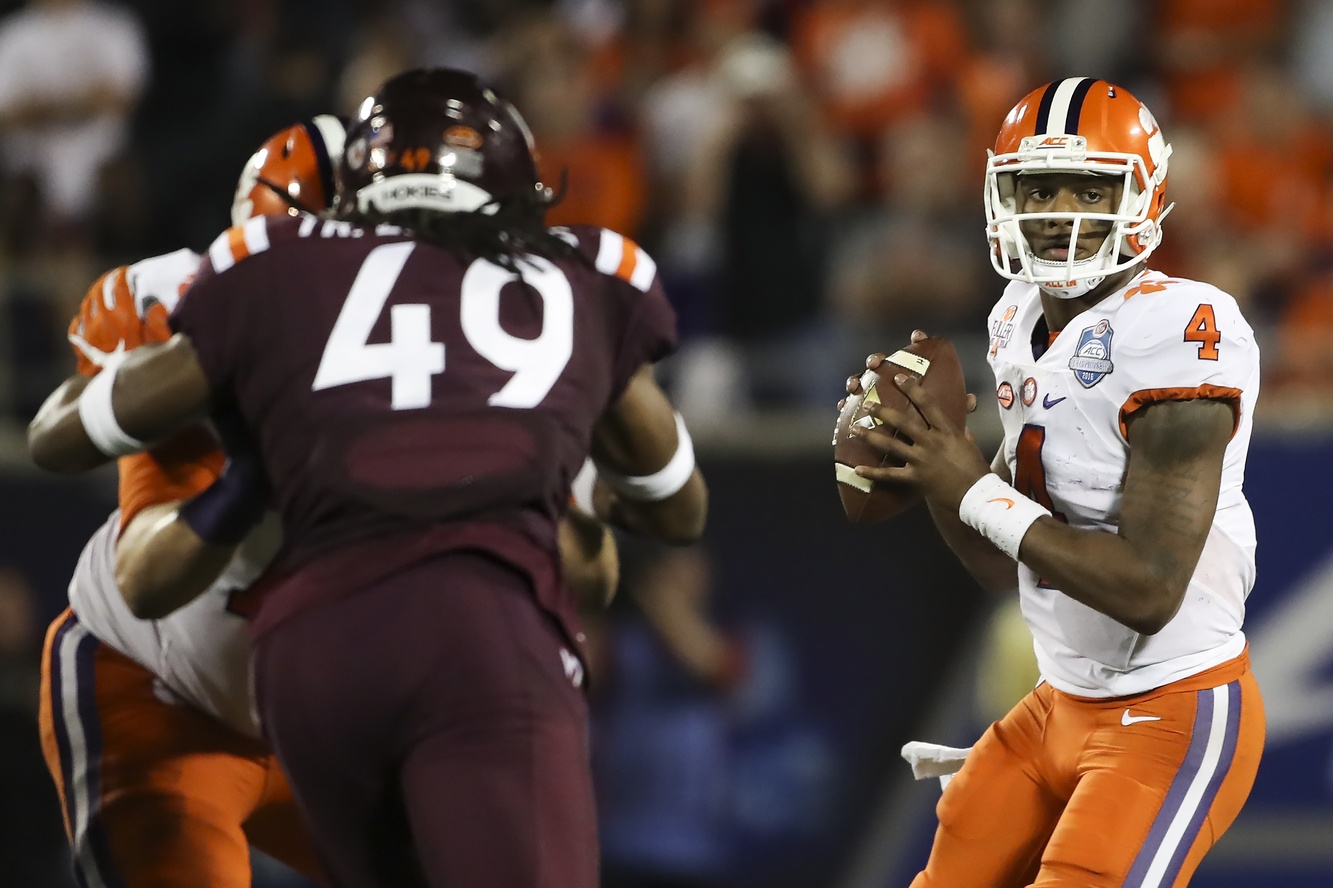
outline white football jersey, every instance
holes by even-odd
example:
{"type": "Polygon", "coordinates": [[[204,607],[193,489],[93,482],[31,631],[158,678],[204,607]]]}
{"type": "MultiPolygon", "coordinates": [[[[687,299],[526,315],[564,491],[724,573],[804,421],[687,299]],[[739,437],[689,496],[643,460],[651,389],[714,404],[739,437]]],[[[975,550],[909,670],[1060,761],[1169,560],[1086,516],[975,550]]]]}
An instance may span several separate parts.
{"type": "MultiPolygon", "coordinates": [[[[142,318],[153,301],[162,304],[168,313],[173,311],[182,292],[192,280],[203,257],[190,249],[181,249],[176,251],[149,258],[128,266],[126,272],[126,281],[135,301],[136,313],[142,318]]],[[[111,285],[112,279],[108,277],[107,284],[111,285]]]]}
{"type": "Polygon", "coordinates": [[[1224,457],[1219,499],[1213,525],[1179,611],[1160,633],[1144,636],[1062,593],[1021,563],[1018,567],[1022,611],[1034,636],[1036,655],[1043,677],[1060,690],[1090,698],[1138,694],[1213,667],[1240,654],[1246,642],[1242,630],[1246,598],[1255,580],[1255,529],[1242,484],[1259,384],[1259,353],[1254,334],[1233,297],[1208,284],[1145,271],[1122,289],[1073,319],[1042,355],[1035,359],[1032,337],[1043,312],[1037,285],[1011,282],[989,316],[989,358],[996,380],[996,396],[1004,430],[1004,454],[1016,488],[1050,508],[1074,527],[1117,533],[1129,452],[1124,418],[1140,406],[1159,401],[1211,397],[1239,402],[1239,422],[1224,457]]]}
{"type": "Polygon", "coordinates": [[[160,620],[142,620],[131,614],[115,582],[116,546],[120,528],[120,513],[117,509],[92,536],[81,554],[69,587],[70,606],[85,628],[104,643],[153,672],[164,699],[189,705],[256,739],[260,732],[253,702],[249,647],[245,618],[229,610],[233,595],[248,588],[272,560],[281,542],[278,517],[272,513],[253,531],[212,586],[191,603],[160,620]]]}

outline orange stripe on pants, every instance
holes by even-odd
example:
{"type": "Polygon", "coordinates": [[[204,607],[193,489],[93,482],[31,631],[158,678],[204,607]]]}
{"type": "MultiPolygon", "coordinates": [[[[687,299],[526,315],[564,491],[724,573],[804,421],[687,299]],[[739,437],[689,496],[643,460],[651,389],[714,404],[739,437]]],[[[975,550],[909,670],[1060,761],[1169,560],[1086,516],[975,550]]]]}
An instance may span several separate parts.
{"type": "Polygon", "coordinates": [[[165,702],[155,694],[153,674],[90,636],[68,609],[49,629],[43,656],[40,728],[46,762],[59,791],[76,866],[110,886],[166,888],[249,888],[251,883],[249,844],[314,878],[320,873],[283,776],[267,747],[186,706],[165,702]]]}
{"type": "Polygon", "coordinates": [[[1080,698],[1042,684],[985,733],[942,796],[937,809],[939,825],[927,867],[912,883],[912,888],[1168,888],[1186,885],[1204,855],[1233,822],[1250,793],[1263,750],[1265,725],[1261,698],[1245,653],[1230,662],[1142,695],[1107,699],[1080,698]]]}
{"type": "Polygon", "coordinates": [[[39,707],[39,725],[43,754],[54,782],[59,798],[67,838],[73,841],[73,827],[68,816],[69,804],[66,795],[61,759],[57,744],[52,707],[52,683],[53,647],[58,631],[74,618],[72,612],[66,609],[49,627],[45,638],[41,662],[41,677],[39,707]]]}

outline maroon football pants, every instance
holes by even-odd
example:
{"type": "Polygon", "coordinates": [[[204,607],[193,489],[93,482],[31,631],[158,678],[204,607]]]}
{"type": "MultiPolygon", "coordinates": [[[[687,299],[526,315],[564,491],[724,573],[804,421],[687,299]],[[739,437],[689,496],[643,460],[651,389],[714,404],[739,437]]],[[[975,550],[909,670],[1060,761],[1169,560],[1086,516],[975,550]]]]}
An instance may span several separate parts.
{"type": "Polygon", "coordinates": [[[570,671],[580,676],[554,623],[537,608],[525,576],[479,553],[451,553],[416,565],[372,586],[281,623],[259,642],[255,656],[256,679],[265,729],[285,769],[323,861],[337,888],[476,888],[595,888],[598,850],[587,742],[585,700],[570,671]]]}

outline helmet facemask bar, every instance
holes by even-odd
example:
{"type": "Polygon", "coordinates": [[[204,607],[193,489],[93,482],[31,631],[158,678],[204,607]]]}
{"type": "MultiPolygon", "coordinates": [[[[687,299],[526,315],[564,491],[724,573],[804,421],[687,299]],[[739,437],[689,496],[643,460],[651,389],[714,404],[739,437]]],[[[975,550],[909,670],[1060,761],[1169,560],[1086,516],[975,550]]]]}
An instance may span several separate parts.
{"type": "MultiPolygon", "coordinates": [[[[1031,150],[988,156],[984,193],[992,266],[1001,276],[1030,283],[1060,285],[1046,288],[1057,291],[1067,288],[1069,296],[1081,295],[1107,276],[1125,270],[1141,262],[1156,248],[1161,238],[1160,223],[1166,212],[1153,219],[1154,204],[1161,194],[1142,157],[1132,153],[1086,153],[1082,138],[1071,136],[1069,150],[1031,150]],[[1017,176],[1024,174],[1049,174],[1066,173],[1120,177],[1122,186],[1119,205],[1115,213],[1017,213],[1017,176]],[[1067,259],[1058,263],[1036,257],[1021,229],[1024,222],[1049,220],[1073,222],[1067,259]],[[1088,223],[1111,222],[1110,230],[1096,255],[1078,260],[1076,252],[1077,237],[1088,223]]],[[[1158,176],[1164,178],[1165,162],[1158,165],[1158,176]]]]}

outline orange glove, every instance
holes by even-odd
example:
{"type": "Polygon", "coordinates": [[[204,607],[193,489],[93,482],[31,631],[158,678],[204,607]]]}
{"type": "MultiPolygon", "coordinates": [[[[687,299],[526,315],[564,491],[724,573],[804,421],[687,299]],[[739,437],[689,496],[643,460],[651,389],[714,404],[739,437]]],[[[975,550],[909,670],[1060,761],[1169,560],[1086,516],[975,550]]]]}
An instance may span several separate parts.
{"type": "Polygon", "coordinates": [[[130,350],[148,342],[160,342],[170,338],[166,309],[158,302],[150,305],[144,317],[139,317],[134,297],[129,288],[126,265],[103,274],[90,288],[81,305],[79,314],[70,322],[68,338],[76,357],[78,374],[92,377],[99,372],[111,354],[130,350]]]}

